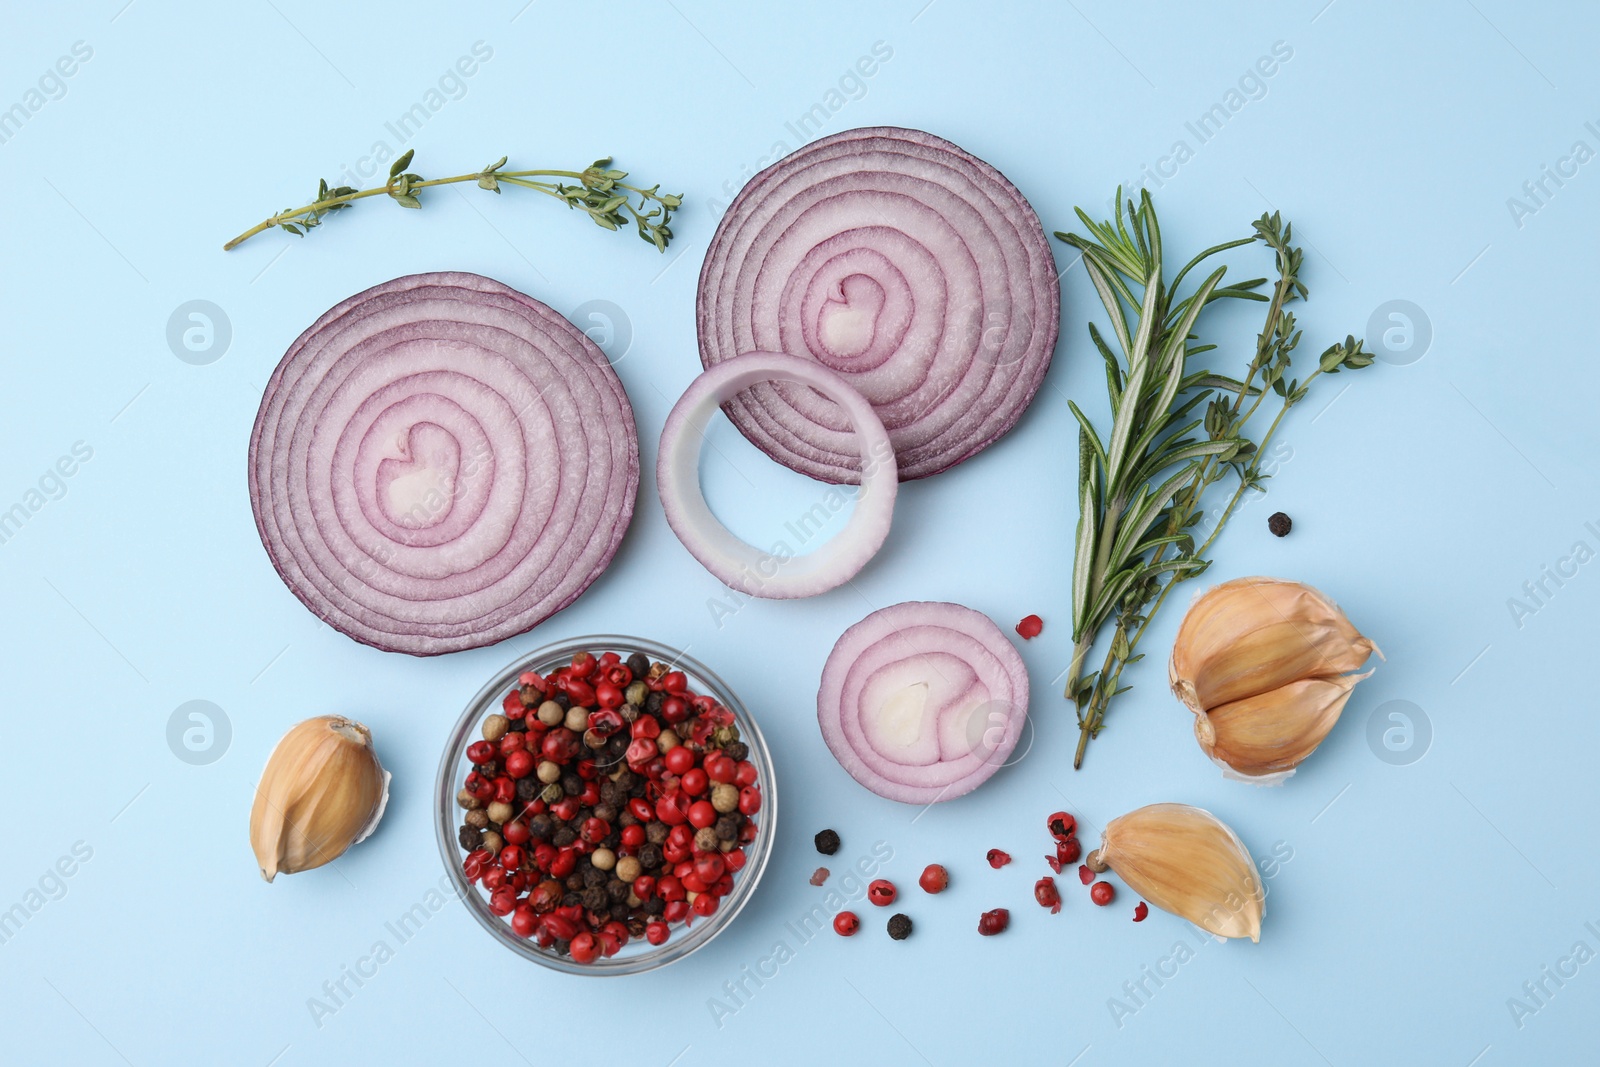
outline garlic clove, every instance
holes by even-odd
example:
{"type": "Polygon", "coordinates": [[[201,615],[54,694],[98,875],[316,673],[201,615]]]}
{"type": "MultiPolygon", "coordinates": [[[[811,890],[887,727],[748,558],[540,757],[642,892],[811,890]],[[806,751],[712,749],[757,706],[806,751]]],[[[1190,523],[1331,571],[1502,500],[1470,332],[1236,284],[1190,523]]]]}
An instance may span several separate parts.
{"type": "Polygon", "coordinates": [[[1249,851],[1228,826],[1203,809],[1175,803],[1152,804],[1112,820],[1104,829],[1101,846],[1087,857],[1087,866],[1096,871],[1112,870],[1149,903],[1189,921],[1218,937],[1259,939],[1266,894],[1249,851]]]}
{"type": "Polygon", "coordinates": [[[1366,674],[1302,679],[1265,693],[1224,704],[1196,714],[1194,731],[1201,747],[1213,761],[1247,779],[1283,781],[1322,742],[1337,721],[1356,683],[1370,675],[1366,674]]]}
{"type": "Polygon", "coordinates": [[[1247,577],[1220,584],[1197,598],[1181,623],[1169,664],[1169,679],[1173,691],[1191,710],[1200,711],[1264,693],[1308,677],[1334,677],[1360,668],[1373,653],[1381,654],[1374,643],[1359,632],[1333,601],[1309,585],[1263,577],[1247,577]]]}
{"type": "Polygon", "coordinates": [[[387,803],[389,777],[374,752],[370,731],[361,723],[335,716],[322,716],[304,721],[291,728],[274,748],[258,785],[250,819],[250,838],[263,878],[270,883],[278,873],[295,873],[328,864],[373,831],[387,803]]]}

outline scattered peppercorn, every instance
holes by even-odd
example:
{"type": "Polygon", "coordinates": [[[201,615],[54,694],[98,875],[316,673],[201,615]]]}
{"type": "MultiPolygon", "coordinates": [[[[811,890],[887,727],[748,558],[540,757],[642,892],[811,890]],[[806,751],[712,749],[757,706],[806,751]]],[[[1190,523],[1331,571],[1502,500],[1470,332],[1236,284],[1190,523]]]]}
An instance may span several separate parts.
{"type": "Polygon", "coordinates": [[[1133,917],[1133,922],[1142,922],[1147,918],[1149,911],[1148,904],[1141,900],[1136,906],[1133,917]]]}
{"type": "Polygon", "coordinates": [[[1285,513],[1280,511],[1272,514],[1268,519],[1268,529],[1274,535],[1281,538],[1290,533],[1293,525],[1291,518],[1285,513]]]}
{"type": "Polygon", "coordinates": [[[1034,887],[1034,895],[1037,903],[1044,907],[1048,907],[1053,915],[1060,912],[1062,904],[1060,894],[1053,878],[1047,876],[1039,878],[1034,887]]]}
{"type": "Polygon", "coordinates": [[[910,936],[913,928],[912,920],[906,915],[902,913],[898,913],[890,917],[887,923],[887,931],[891,939],[898,941],[904,940],[910,936]]]}
{"type": "Polygon", "coordinates": [[[1009,927],[1009,910],[1004,908],[997,908],[986,912],[981,915],[978,926],[978,932],[984,936],[993,936],[1003,932],[1009,927]]]}
{"type": "Polygon", "coordinates": [[[868,901],[877,906],[886,906],[894,902],[897,897],[897,890],[893,883],[885,879],[877,879],[870,883],[867,893],[868,901]]]}
{"type": "Polygon", "coordinates": [[[459,846],[470,852],[475,850],[481,846],[483,841],[483,833],[480,829],[464,824],[459,831],[458,836],[459,846]]]}
{"type": "Polygon", "coordinates": [[[848,937],[854,935],[859,929],[860,924],[858,916],[853,911],[841,911],[834,917],[833,924],[835,932],[841,936],[848,937]]]}
{"type": "Polygon", "coordinates": [[[829,869],[825,867],[818,867],[814,872],[810,879],[810,884],[814,886],[820,886],[824,884],[830,875],[829,869]]]}
{"type": "Polygon", "coordinates": [[[1042,633],[1043,624],[1042,619],[1037,614],[1030,614],[1021,619],[1016,625],[1015,630],[1024,640],[1028,640],[1042,633]]]}
{"type": "Polygon", "coordinates": [[[992,868],[997,869],[1001,868],[1010,863],[1012,858],[1009,854],[1002,850],[998,849],[990,849],[986,855],[987,862],[992,868]]]}
{"type": "Polygon", "coordinates": [[[1115,894],[1114,887],[1109,883],[1102,881],[1098,881],[1091,886],[1090,893],[1091,899],[1096,905],[1105,906],[1111,903],[1115,894]]]}
{"type": "Polygon", "coordinates": [[[1095,872],[1085,864],[1079,867],[1079,874],[1080,880],[1083,885],[1088,885],[1095,880],[1095,872]]]}
{"type": "Polygon", "coordinates": [[[836,831],[828,828],[816,834],[814,840],[816,850],[820,853],[826,855],[834,855],[840,847],[840,838],[836,831]]]}
{"type": "Polygon", "coordinates": [[[929,864],[922,873],[919,879],[919,885],[926,892],[930,894],[938,894],[948,887],[949,881],[949,876],[945,867],[939,864],[929,864]]]}

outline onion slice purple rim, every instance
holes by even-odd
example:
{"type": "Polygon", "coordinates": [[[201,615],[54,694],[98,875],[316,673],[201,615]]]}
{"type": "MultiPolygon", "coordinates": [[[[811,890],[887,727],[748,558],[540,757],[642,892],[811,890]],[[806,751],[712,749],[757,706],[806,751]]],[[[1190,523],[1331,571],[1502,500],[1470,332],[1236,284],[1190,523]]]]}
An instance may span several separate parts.
{"type": "Polygon", "coordinates": [[[981,785],[1011,758],[1027,718],[1029,683],[1024,663],[1014,646],[987,616],[961,605],[937,602],[905,602],[875,611],[843,633],[825,663],[818,695],[818,720],[825,743],[844,769],[863,786],[885,798],[912,804],[929,804],[958,797],[981,785]]]}
{"type": "MultiPolygon", "coordinates": [[[[708,367],[747,351],[766,350],[802,355],[838,372],[873,405],[893,441],[902,481],[929,476],[971,457],[1009,431],[1032,400],[1051,361],[1059,326],[1059,284],[1053,254],[1037,216],[1018,190],[995,168],[939,137],[917,130],[882,127],[846,131],[814,141],[760,172],[745,185],[720,222],[702,267],[696,300],[701,361],[708,367]]],[[[835,405],[815,391],[789,383],[764,383],[726,404],[729,418],[752,443],[789,468],[827,482],[853,483],[856,476],[848,423],[835,405]]]]}
{"type": "Polygon", "coordinates": [[[275,370],[262,399],[249,447],[250,494],[258,530],[272,563],[295,596],[336,629],[378,649],[430,655],[485,645],[528,630],[577,598],[609,564],[631,519],[638,483],[638,446],[631,407],[617,376],[593,342],[549,307],[498,282],[474,274],[447,272],[401,277],[354,295],[327,312],[295,341],[275,370]]]}
{"type": "Polygon", "coordinates": [[[870,405],[835,372],[813,361],[782,353],[750,352],[716,364],[696,378],[670,411],[661,436],[657,468],[658,489],[669,525],[693,557],[724,584],[753,596],[778,599],[808,597],[835,588],[855,576],[882,546],[890,528],[898,482],[893,448],[885,429],[870,405]],[[768,553],[733,535],[711,512],[700,485],[698,463],[705,431],[718,406],[755,384],[779,379],[805,385],[830,399],[843,412],[853,430],[859,465],[853,469],[861,485],[847,526],[823,546],[802,555],[791,555],[780,545],[768,553]]]}

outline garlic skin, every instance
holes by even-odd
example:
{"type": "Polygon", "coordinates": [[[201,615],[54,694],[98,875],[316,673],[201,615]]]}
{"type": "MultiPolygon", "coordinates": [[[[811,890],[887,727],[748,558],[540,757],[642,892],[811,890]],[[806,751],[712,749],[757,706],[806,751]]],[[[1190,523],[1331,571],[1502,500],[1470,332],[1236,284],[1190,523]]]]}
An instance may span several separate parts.
{"type": "Polygon", "coordinates": [[[271,883],[278,873],[296,873],[325,865],[370,834],[381,817],[388,798],[389,774],[382,767],[372,746],[371,733],[364,725],[342,717],[322,716],[303,721],[290,729],[276,745],[262,774],[250,816],[250,838],[263,879],[271,883]]]}
{"type": "Polygon", "coordinates": [[[1353,675],[1379,648],[1355,628],[1332,600],[1308,585],[1271,578],[1247,577],[1224,583],[1197,597],[1181,624],[1168,665],[1171,690],[1196,715],[1195,732],[1203,751],[1230,776],[1263,784],[1281,784],[1324,739],[1340,715],[1355,684],[1372,673],[1353,675]]]}
{"type": "Polygon", "coordinates": [[[1245,938],[1258,943],[1265,907],[1265,891],[1250,853],[1228,826],[1204,809],[1175,803],[1152,804],[1112,820],[1103,830],[1101,846],[1089,854],[1085,863],[1098,873],[1110,868],[1147,902],[1187,920],[1219,938],[1245,938]]]}

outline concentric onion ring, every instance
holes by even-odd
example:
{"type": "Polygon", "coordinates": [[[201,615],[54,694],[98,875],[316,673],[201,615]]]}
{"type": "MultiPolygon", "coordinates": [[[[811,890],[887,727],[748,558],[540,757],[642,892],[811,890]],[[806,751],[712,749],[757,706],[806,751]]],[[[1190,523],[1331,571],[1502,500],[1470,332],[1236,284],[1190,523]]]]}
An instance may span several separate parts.
{"type": "MultiPolygon", "coordinates": [[[[870,401],[891,435],[902,481],[929,476],[971,457],[1010,430],[1037,391],[1053,354],[1059,326],[1059,289],[1053,257],[1037,216],[1016,188],[992,167],[943,139],[920,131],[884,127],[852,130],[820,139],[755,175],[735,199],[711,242],[699,279],[697,321],[702,362],[708,367],[752,349],[802,354],[838,372],[870,401]]],[[[849,425],[836,405],[811,389],[787,383],[762,383],[724,405],[730,419],[753,444],[799,473],[835,483],[855,483],[854,451],[849,425]]]]}
{"type": "Polygon", "coordinates": [[[577,598],[608,565],[631,519],[638,483],[638,449],[632,410],[617,376],[595,344],[549,307],[492,279],[468,273],[432,273],[398,278],[355,295],[326,312],[291,345],[266,387],[252,435],[249,456],[251,501],[262,542],[285,584],[319,617],[358,641],[386,650],[429,655],[485,645],[528,630],[577,598]]]}
{"type": "Polygon", "coordinates": [[[896,464],[890,438],[869,404],[836,373],[812,361],[782,353],[750,352],[722,362],[699,375],[674,406],[663,428],[657,464],[657,484],[668,523],[691,554],[724,584],[753,596],[781,599],[813,596],[852,579],[881,547],[889,531],[897,489],[896,464]],[[860,488],[848,525],[820,548],[801,555],[790,555],[779,546],[767,553],[739,539],[717,520],[706,502],[699,482],[698,459],[705,430],[718,405],[752,384],[782,379],[803,384],[836,402],[854,431],[860,488]]]}
{"type": "Polygon", "coordinates": [[[927,804],[961,796],[977,787],[1008,761],[1019,740],[1027,713],[1030,686],[1022,658],[998,627],[985,615],[955,603],[905,602],[877,610],[842,634],[824,665],[818,697],[818,717],[823,738],[842,767],[861,784],[881,796],[906,803],[927,804]]]}

